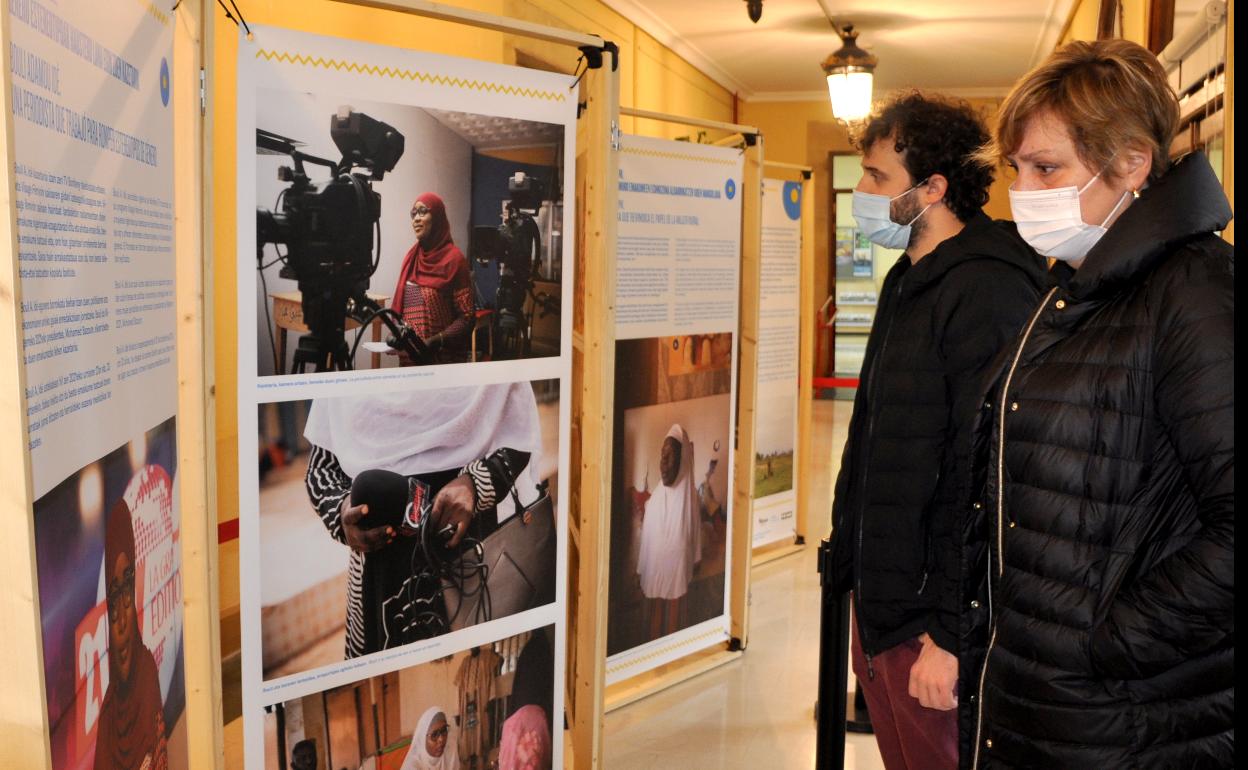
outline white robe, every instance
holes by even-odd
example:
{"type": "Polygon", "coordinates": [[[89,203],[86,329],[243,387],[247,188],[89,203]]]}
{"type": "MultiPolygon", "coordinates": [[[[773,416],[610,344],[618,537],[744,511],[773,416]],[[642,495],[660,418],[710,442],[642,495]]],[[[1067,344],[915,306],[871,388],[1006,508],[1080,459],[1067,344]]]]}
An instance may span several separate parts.
{"type": "Polygon", "coordinates": [[[666,436],[674,438],[681,444],[681,461],[675,482],[670,487],[660,482],[646,502],[641,531],[637,570],[644,596],[654,599],[678,599],[687,593],[695,565],[701,558],[701,538],[700,515],[696,487],[693,479],[694,447],[683,428],[676,423],[666,436]]]}

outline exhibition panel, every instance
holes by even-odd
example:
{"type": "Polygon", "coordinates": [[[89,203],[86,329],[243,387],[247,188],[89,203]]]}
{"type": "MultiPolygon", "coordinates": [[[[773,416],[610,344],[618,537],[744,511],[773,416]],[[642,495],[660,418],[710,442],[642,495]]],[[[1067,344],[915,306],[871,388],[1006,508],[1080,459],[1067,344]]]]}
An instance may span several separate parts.
{"type": "Polygon", "coordinates": [[[727,577],[732,569],[728,545],[731,535],[734,411],[741,219],[742,150],[624,135],[620,155],[616,306],[615,448],[612,467],[613,484],[610,615],[608,621],[608,683],[613,683],[728,639],[727,577]]]}
{"type": "Polygon", "coordinates": [[[173,17],[135,4],[112,10],[86,1],[47,5],[33,1],[7,4],[12,141],[18,266],[23,352],[20,364],[33,514],[33,548],[39,606],[47,752],[53,768],[101,766],[143,760],[155,766],[188,766],[183,617],[181,521],[177,441],[178,395],[175,348],[173,17]]]}
{"type": "MultiPolygon", "coordinates": [[[[296,719],[268,720],[275,704],[284,715],[309,696],[330,700],[377,677],[426,669],[431,662],[469,650],[489,657],[481,675],[498,676],[507,666],[508,639],[548,626],[546,664],[538,676],[547,765],[562,763],[563,744],[550,736],[563,709],[569,406],[565,399],[571,361],[571,246],[577,234],[570,215],[577,84],[572,77],[258,26],[238,46],[238,254],[256,254],[256,269],[239,268],[239,463],[243,712],[246,767],[276,766],[274,745],[297,746],[312,735],[296,719]],[[284,356],[272,310],[280,294],[294,294],[288,313],[301,312],[298,343],[284,356]],[[262,435],[282,451],[257,467],[262,435]],[[522,147],[539,163],[510,160],[496,151],[522,147]],[[364,339],[377,320],[385,328],[385,341],[364,339]]],[[[461,736],[451,749],[481,765],[500,751],[515,704],[501,693],[473,696],[474,679],[461,676],[458,708],[428,700],[430,693],[405,690],[396,736],[422,726],[415,716],[436,705],[461,736]]],[[[386,764],[427,748],[415,733],[409,744],[341,737],[339,755],[386,764]]],[[[354,718],[345,711],[328,721],[328,742],[354,718]]]]}
{"type": "Polygon", "coordinates": [[[753,469],[753,547],[757,548],[785,540],[792,541],[797,535],[797,486],[800,460],[796,453],[799,428],[798,422],[801,258],[802,246],[802,182],[767,179],[763,182],[762,275],[758,289],[760,296],[760,315],[758,383],[755,459],[753,469]]]}

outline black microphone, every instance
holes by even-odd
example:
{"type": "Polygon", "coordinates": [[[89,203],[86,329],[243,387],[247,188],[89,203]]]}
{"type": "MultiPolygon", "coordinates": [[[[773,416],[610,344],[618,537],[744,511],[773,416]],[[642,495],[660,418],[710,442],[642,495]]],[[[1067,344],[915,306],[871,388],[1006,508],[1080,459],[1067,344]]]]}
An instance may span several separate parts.
{"type": "Polygon", "coordinates": [[[360,520],[360,526],[371,529],[381,526],[391,526],[397,530],[401,525],[411,499],[409,479],[401,474],[386,470],[370,469],[358,474],[353,480],[350,493],[352,506],[368,505],[368,514],[360,520]]]}

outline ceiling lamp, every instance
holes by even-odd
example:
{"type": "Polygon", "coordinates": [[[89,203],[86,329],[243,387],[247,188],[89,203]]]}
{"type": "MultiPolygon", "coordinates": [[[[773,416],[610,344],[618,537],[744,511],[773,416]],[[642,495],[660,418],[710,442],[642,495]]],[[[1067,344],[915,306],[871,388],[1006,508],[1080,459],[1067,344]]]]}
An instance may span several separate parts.
{"type": "Polygon", "coordinates": [[[747,12],[748,16],[753,23],[757,23],[761,18],[762,12],[763,0],[745,0],[747,7],[747,12]]]}
{"type": "Polygon", "coordinates": [[[834,118],[847,122],[860,120],[870,115],[873,87],[873,73],[879,59],[856,45],[858,35],[851,24],[847,24],[837,32],[842,41],[842,47],[828,56],[821,65],[826,76],[834,118]]]}

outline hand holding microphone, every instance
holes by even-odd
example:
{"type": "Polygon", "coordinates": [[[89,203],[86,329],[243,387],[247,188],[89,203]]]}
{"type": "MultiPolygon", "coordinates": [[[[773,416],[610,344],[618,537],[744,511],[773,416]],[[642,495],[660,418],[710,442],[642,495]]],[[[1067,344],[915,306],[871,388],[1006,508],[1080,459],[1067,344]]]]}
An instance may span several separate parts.
{"type": "Polygon", "coordinates": [[[365,553],[388,546],[397,534],[416,535],[424,527],[432,527],[433,541],[454,548],[461,542],[475,513],[476,495],[471,479],[465,476],[458,477],[442,488],[431,502],[429,487],[419,480],[386,470],[372,469],[359,473],[353,481],[349,498],[342,502],[341,519],[348,546],[365,553]]]}
{"type": "Polygon", "coordinates": [[[467,476],[459,476],[442,488],[434,499],[432,511],[432,523],[437,533],[447,530],[451,532],[450,540],[446,543],[448,547],[457,547],[462,540],[475,513],[476,503],[476,494],[471,478],[467,476]]]}

